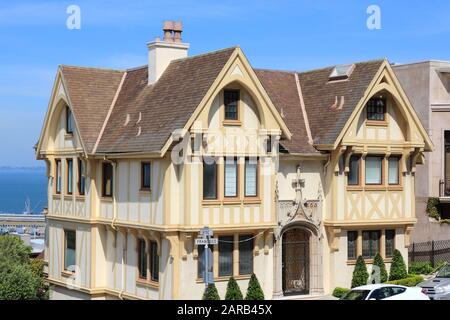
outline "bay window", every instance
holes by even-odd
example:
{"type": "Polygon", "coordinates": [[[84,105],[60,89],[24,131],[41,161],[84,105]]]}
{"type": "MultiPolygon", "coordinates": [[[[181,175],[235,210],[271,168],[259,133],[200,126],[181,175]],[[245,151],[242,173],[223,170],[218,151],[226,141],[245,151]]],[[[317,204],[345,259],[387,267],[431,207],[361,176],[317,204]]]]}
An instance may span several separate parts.
{"type": "Polygon", "coordinates": [[[348,185],[359,185],[360,183],[360,156],[358,156],[354,155],[350,157],[349,167],[348,180],[348,185]]]}
{"type": "Polygon", "coordinates": [[[399,183],[399,157],[389,157],[388,164],[388,181],[389,185],[398,185],[399,183]]]}
{"type": "Polygon", "coordinates": [[[257,184],[258,186],[258,160],[254,159],[246,159],[245,162],[245,197],[256,197],[257,195],[258,190],[257,184]]]}
{"type": "Polygon", "coordinates": [[[71,159],[67,159],[67,185],[67,191],[66,189],[67,194],[71,195],[73,192],[73,160],[71,159]]]}
{"type": "Polygon", "coordinates": [[[233,236],[220,236],[219,239],[219,277],[228,276],[233,276],[233,257],[234,241],[233,236]]]}
{"type": "Polygon", "coordinates": [[[225,197],[238,197],[238,166],[237,159],[235,158],[228,159],[227,157],[225,160],[224,169],[224,192],[225,197]]]}
{"type": "Polygon", "coordinates": [[[252,235],[240,235],[239,238],[239,275],[251,275],[253,272],[253,253],[254,243],[252,235]]]}
{"type": "Polygon", "coordinates": [[[217,166],[215,160],[213,163],[209,164],[205,162],[203,164],[203,199],[217,199],[217,166]]]}
{"type": "Polygon", "coordinates": [[[362,252],[363,258],[368,259],[373,259],[377,253],[381,252],[380,251],[380,242],[381,232],[379,231],[363,231],[362,234],[362,252]]]}
{"type": "Polygon", "coordinates": [[[61,161],[60,159],[56,159],[55,162],[55,192],[58,194],[62,193],[61,192],[62,185],[61,176],[61,161]]]}
{"type": "Polygon", "coordinates": [[[382,172],[383,164],[382,166],[383,161],[383,157],[379,156],[367,156],[365,159],[365,183],[369,185],[381,185],[382,183],[383,176],[382,172]]]}

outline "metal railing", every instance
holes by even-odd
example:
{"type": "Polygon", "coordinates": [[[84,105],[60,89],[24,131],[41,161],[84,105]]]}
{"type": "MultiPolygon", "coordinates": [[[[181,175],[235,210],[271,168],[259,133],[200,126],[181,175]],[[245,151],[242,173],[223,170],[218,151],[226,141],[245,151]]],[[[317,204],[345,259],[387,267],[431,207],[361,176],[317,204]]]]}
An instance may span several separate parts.
{"type": "Polygon", "coordinates": [[[430,262],[433,267],[443,261],[450,261],[450,240],[442,240],[440,241],[433,241],[417,243],[412,243],[409,247],[408,252],[409,262],[430,262]]]}

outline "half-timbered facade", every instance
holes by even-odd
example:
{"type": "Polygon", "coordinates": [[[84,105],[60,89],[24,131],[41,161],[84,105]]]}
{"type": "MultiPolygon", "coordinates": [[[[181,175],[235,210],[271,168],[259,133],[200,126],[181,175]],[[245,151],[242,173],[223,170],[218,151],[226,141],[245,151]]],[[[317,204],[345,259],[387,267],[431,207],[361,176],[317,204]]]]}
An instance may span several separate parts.
{"type": "Polygon", "coordinates": [[[423,152],[430,150],[431,143],[395,77],[388,62],[384,60],[334,67],[302,73],[252,69],[239,46],[192,57],[187,56],[188,44],[181,42],[180,25],[168,22],[163,39],[149,43],[149,65],[135,69],[117,70],[60,66],[36,153],[47,164],[48,186],[48,232],[46,246],[49,280],[54,285],[53,298],[191,299],[200,298],[204,288],[202,276],[202,249],[193,243],[203,225],[212,228],[219,241],[213,248],[213,275],[220,294],[224,296],[228,279],[233,276],[244,291],[252,273],[256,274],[267,298],[291,294],[327,294],[336,286],[348,287],[356,256],[363,255],[369,263],[378,250],[388,260],[394,247],[406,254],[409,233],[415,222],[414,199],[414,174],[416,165],[423,162],[423,152]]]}

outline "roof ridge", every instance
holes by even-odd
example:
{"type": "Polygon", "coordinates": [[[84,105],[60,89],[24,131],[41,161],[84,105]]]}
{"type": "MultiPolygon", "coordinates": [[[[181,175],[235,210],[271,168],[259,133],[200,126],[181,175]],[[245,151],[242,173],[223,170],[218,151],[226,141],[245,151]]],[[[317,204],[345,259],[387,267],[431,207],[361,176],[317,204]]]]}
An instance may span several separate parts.
{"type": "Polygon", "coordinates": [[[88,69],[102,71],[109,71],[118,72],[122,73],[128,71],[126,70],[120,69],[116,69],[100,67],[96,67],[80,66],[70,65],[60,64],[59,66],[62,68],[73,68],[84,69],[88,69]]]}
{"type": "MultiPolygon", "coordinates": [[[[298,74],[302,74],[320,71],[323,70],[333,68],[339,65],[343,65],[343,64],[337,64],[333,65],[329,65],[329,66],[312,69],[302,71],[294,70],[284,70],[276,69],[258,68],[254,68],[255,71],[259,71],[278,72],[283,73],[298,74]]],[[[375,59],[363,61],[359,61],[350,63],[344,63],[345,66],[345,64],[359,64],[368,63],[381,62],[388,59],[384,58],[382,59],[375,59]]]]}
{"type": "Polygon", "coordinates": [[[233,46],[225,48],[207,52],[198,54],[197,55],[189,56],[182,58],[175,59],[170,62],[173,62],[182,61],[201,57],[210,55],[222,52],[233,49],[239,48],[238,44],[237,46],[233,46]]]}

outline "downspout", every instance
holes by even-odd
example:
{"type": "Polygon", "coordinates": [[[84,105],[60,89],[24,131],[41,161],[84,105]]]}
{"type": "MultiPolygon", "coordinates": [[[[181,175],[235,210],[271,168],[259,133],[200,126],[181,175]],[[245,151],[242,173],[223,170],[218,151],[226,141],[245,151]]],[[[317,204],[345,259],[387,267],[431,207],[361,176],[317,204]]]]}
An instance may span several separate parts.
{"type": "Polygon", "coordinates": [[[125,230],[124,239],[124,243],[122,253],[122,269],[122,280],[121,278],[122,287],[121,291],[119,293],[119,299],[122,300],[123,300],[123,294],[125,291],[126,282],[125,273],[126,258],[128,243],[128,234],[127,230],[125,230]]]}

